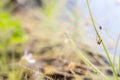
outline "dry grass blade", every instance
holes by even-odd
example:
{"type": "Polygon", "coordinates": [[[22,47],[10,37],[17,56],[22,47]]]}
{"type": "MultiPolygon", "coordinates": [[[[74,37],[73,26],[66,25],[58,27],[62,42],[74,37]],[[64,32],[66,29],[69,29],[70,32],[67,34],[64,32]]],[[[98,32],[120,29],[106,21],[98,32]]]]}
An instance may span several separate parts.
{"type": "Polygon", "coordinates": [[[75,49],[76,54],[80,56],[81,60],[87,64],[89,66],[95,71],[98,73],[96,74],[98,74],[104,78],[105,80],[109,80],[101,71],[96,68],[98,67],[96,67],[83,55],[77,46],[75,42],[67,32],[65,33],[67,37],[70,41],[71,43],[71,47],[72,45],[73,49],[75,49]]]}

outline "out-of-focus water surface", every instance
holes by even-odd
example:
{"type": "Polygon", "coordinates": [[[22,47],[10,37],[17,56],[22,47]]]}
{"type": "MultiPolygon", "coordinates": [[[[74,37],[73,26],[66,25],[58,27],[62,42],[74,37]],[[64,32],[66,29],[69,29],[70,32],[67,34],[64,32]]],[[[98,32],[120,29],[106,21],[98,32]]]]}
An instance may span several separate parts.
{"type": "MultiPolygon", "coordinates": [[[[99,28],[100,24],[102,26],[103,30],[99,30],[99,32],[101,35],[110,53],[114,53],[115,44],[117,40],[118,36],[120,32],[120,0],[89,0],[89,1],[91,8],[94,19],[98,28],[99,28]]],[[[81,14],[80,18],[84,16],[84,18],[88,19],[90,22],[90,18],[87,6],[86,4],[86,0],[77,0],[77,4],[80,10],[81,14]]],[[[91,39],[92,39],[91,35],[95,35],[94,30],[92,27],[91,29],[92,25],[91,23],[89,26],[89,28],[87,28],[87,31],[91,33],[89,35],[88,33],[88,38],[91,39]]],[[[70,5],[74,5],[75,4],[71,3],[68,5],[72,4],[70,5]]],[[[73,0],[69,0],[73,2],[75,1],[73,0]]],[[[100,50],[102,50],[101,47],[100,50]]],[[[80,21],[79,23],[81,23],[80,21]]],[[[93,40],[94,42],[94,39],[93,40]]]]}

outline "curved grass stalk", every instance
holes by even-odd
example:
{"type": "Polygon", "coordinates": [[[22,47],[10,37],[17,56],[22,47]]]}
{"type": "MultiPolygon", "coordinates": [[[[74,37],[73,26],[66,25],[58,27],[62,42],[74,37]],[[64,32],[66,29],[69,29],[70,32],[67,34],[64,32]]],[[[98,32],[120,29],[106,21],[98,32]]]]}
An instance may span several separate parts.
{"type": "Polygon", "coordinates": [[[90,66],[96,73],[97,71],[97,75],[98,73],[102,78],[103,76],[104,80],[109,80],[107,76],[106,76],[95,66],[82,54],[75,42],[67,32],[65,33],[67,37],[70,41],[72,44],[72,46],[75,50],[77,55],[80,56],[81,60],[86,63],[86,65],[90,66]]]}
{"type": "MultiPolygon", "coordinates": [[[[114,66],[112,62],[109,54],[105,45],[103,41],[101,42],[104,50],[110,63],[110,64],[112,67],[114,75],[114,80],[118,80],[117,72],[116,71],[114,66]]],[[[90,1],[86,0],[87,5],[89,12],[92,22],[94,28],[97,35],[100,41],[101,40],[102,40],[101,36],[99,35],[101,34],[99,34],[94,21],[90,7],[89,2],[90,1]]]]}

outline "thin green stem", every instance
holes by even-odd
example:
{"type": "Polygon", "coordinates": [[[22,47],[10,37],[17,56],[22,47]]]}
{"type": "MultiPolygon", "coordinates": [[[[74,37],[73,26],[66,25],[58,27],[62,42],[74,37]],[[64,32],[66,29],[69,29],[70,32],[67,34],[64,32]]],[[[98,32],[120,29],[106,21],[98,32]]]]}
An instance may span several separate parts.
{"type": "Polygon", "coordinates": [[[108,59],[110,63],[110,64],[112,67],[114,74],[114,76],[115,80],[119,80],[118,79],[117,73],[114,66],[112,62],[109,54],[105,45],[101,37],[98,32],[94,21],[90,7],[89,2],[90,1],[86,0],[87,5],[89,12],[93,25],[94,28],[97,35],[100,41],[101,39],[102,41],[103,42],[101,42],[104,49],[106,53],[108,59]]]}

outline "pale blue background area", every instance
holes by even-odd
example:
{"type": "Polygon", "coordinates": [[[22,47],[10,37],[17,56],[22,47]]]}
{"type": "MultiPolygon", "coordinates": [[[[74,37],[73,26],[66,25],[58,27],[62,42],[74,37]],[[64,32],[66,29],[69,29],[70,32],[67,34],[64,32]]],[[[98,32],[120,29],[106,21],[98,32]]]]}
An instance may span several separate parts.
{"type": "MultiPolygon", "coordinates": [[[[100,31],[100,33],[102,36],[106,44],[107,48],[108,48],[110,53],[114,53],[115,44],[117,39],[120,32],[120,2],[119,2],[116,0],[89,0],[89,1],[91,8],[93,16],[96,22],[98,23],[97,26],[102,25],[106,32],[102,31],[100,31]],[[114,42],[114,46],[113,44],[112,47],[111,46],[112,43],[110,42],[112,41],[114,42]],[[110,41],[108,40],[112,40],[110,41]]],[[[69,4],[66,5],[71,9],[72,9],[71,5],[72,6],[76,5],[77,4],[73,2],[77,1],[77,3],[79,7],[80,10],[85,17],[87,17],[87,19],[91,19],[90,18],[88,10],[86,3],[86,0],[67,0],[69,1],[69,4]]],[[[88,31],[92,31],[90,32],[94,34],[94,29],[88,29],[88,31]]],[[[119,53],[120,53],[119,49],[120,49],[119,47],[118,52],[119,53]]],[[[92,28],[92,25],[88,25],[91,26],[92,28]]],[[[101,47],[100,49],[102,50],[101,47]]]]}
{"type": "MultiPolygon", "coordinates": [[[[104,26],[109,32],[111,36],[112,34],[112,36],[115,40],[117,38],[120,31],[120,3],[117,2],[117,0],[89,0],[92,12],[95,19],[95,21],[97,21],[100,25],[104,26]]],[[[89,15],[87,7],[85,0],[79,0],[80,7],[86,16],[90,16],[89,15]]]]}

